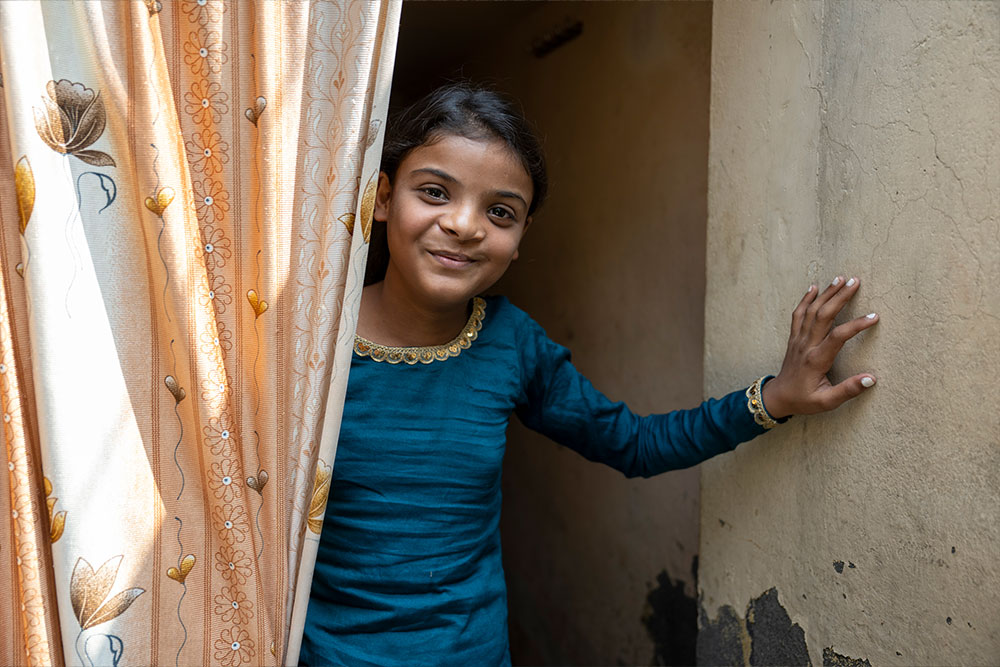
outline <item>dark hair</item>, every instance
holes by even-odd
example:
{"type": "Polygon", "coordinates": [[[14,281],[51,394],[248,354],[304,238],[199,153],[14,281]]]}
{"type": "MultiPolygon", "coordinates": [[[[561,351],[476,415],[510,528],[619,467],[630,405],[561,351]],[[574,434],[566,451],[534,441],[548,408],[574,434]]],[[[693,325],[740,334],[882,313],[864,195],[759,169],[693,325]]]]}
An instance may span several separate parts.
{"type": "Polygon", "coordinates": [[[394,116],[388,125],[381,160],[381,168],[392,180],[400,163],[413,149],[447,135],[455,135],[471,139],[500,139],[518,156],[532,181],[533,191],[528,211],[529,215],[537,209],[545,198],[547,187],[546,165],[540,144],[531,126],[513,103],[495,90],[466,83],[453,83],[435,90],[394,116]]]}
{"type": "MultiPolygon", "coordinates": [[[[448,135],[455,135],[471,139],[497,139],[505,143],[520,160],[532,182],[532,195],[528,210],[529,216],[541,205],[547,193],[547,178],[544,154],[532,127],[511,100],[492,89],[463,82],[442,86],[392,116],[387,127],[381,159],[381,170],[393,181],[400,164],[412,150],[448,135]]],[[[382,279],[388,262],[388,253],[383,225],[374,225],[365,284],[370,284],[382,279]]]]}

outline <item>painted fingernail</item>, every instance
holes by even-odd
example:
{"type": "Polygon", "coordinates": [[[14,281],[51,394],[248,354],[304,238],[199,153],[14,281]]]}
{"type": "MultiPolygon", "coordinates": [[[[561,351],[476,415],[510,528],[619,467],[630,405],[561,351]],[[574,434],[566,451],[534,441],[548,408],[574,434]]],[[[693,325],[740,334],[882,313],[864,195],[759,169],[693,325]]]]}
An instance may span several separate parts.
{"type": "Polygon", "coordinates": [[[807,295],[809,294],[814,290],[815,286],[816,285],[810,285],[808,289],[807,290],[807,295]]]}
{"type": "Polygon", "coordinates": [[[838,286],[841,282],[842,278],[838,276],[834,278],[832,282],[832,286],[838,286]]]}
{"type": "Polygon", "coordinates": [[[876,318],[876,313],[871,313],[866,316],[867,319],[871,320],[876,318]]]}
{"type": "Polygon", "coordinates": [[[852,278],[848,280],[846,284],[847,287],[851,287],[852,286],[857,282],[855,278],[852,278]]]}
{"type": "Polygon", "coordinates": [[[872,387],[875,383],[875,379],[871,377],[867,376],[861,379],[861,384],[866,388],[872,387]]]}

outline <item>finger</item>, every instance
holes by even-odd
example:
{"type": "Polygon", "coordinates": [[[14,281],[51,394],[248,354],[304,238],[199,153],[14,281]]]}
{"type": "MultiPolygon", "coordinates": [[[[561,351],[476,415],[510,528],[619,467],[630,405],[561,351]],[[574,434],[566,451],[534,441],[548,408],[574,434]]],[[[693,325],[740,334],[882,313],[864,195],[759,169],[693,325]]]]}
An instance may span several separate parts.
{"type": "Polygon", "coordinates": [[[821,358],[824,365],[822,369],[824,372],[828,371],[835,358],[846,342],[862,331],[878,323],[878,316],[875,312],[868,315],[853,319],[833,328],[820,345],[822,351],[821,358]]]}
{"type": "Polygon", "coordinates": [[[847,401],[858,396],[867,389],[875,385],[876,381],[874,376],[870,372],[856,375],[841,382],[829,388],[824,394],[821,401],[823,409],[829,411],[838,407],[847,401]]]}
{"type": "MultiPolygon", "coordinates": [[[[806,331],[811,331],[817,318],[818,311],[843,287],[844,279],[842,276],[837,276],[833,280],[817,297],[809,306],[807,309],[803,324],[806,331]]],[[[822,332],[825,336],[826,329],[822,332]]]]}
{"type": "Polygon", "coordinates": [[[860,286],[860,281],[852,277],[846,281],[843,288],[834,295],[819,309],[817,316],[817,320],[824,322],[832,322],[833,320],[846,304],[856,293],[860,286]]]}
{"type": "Polygon", "coordinates": [[[799,303],[793,311],[792,316],[791,330],[790,335],[796,338],[801,330],[803,321],[808,307],[816,297],[817,291],[815,285],[810,285],[806,293],[802,298],[799,303]]]}

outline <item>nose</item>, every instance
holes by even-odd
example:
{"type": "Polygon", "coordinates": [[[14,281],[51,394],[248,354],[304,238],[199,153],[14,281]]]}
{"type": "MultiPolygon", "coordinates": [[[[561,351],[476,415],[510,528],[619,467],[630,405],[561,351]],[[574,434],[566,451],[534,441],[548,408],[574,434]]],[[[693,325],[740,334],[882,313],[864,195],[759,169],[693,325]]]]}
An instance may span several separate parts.
{"type": "Polygon", "coordinates": [[[477,210],[471,206],[462,206],[453,208],[443,213],[439,220],[439,226],[450,236],[461,242],[479,241],[485,236],[485,230],[477,210]]]}

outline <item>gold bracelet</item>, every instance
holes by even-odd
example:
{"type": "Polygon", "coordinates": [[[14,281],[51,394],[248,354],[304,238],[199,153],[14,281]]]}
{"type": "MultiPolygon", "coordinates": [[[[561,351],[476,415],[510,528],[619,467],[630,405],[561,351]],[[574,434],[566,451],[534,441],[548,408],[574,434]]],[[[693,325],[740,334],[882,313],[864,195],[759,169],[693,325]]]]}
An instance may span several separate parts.
{"type": "Polygon", "coordinates": [[[746,391],[748,409],[753,416],[755,423],[766,429],[770,429],[779,425],[768,413],[764,406],[761,387],[765,381],[774,376],[765,375],[755,381],[746,391]]]}

